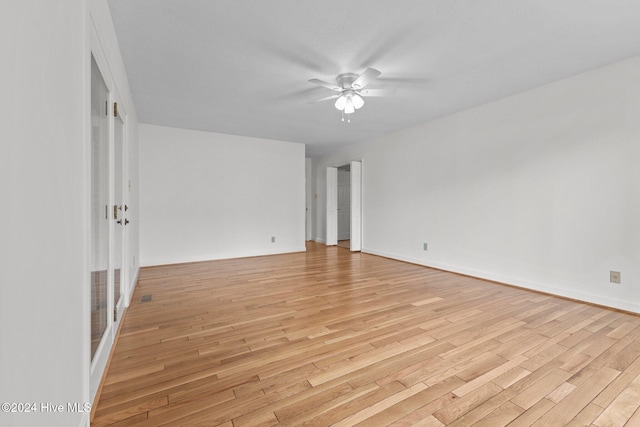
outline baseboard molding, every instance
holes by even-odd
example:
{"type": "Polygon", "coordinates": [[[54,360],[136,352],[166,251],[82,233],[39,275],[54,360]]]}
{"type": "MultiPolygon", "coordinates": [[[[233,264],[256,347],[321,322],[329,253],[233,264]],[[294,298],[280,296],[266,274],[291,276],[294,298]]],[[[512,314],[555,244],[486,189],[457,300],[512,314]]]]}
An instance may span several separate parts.
{"type": "Polygon", "coordinates": [[[237,252],[225,254],[213,254],[198,256],[193,256],[177,258],[158,259],[144,262],[144,264],[141,263],[141,267],[149,267],[165,265],[183,264],[188,263],[219,260],[265,256],[301,252],[306,252],[306,248],[304,245],[299,247],[269,251],[255,251],[237,252]]]}
{"type": "Polygon", "coordinates": [[[102,391],[110,366],[111,361],[115,350],[119,340],[121,330],[125,321],[126,317],[128,313],[128,308],[124,307],[122,315],[116,332],[115,337],[102,374],[101,380],[92,403],[92,410],[90,413],[90,422],[93,421],[96,412],[97,404],[99,402],[102,391]]]}
{"type": "Polygon", "coordinates": [[[90,427],[90,413],[92,412],[84,412],[82,415],[82,417],[79,426],[82,427],[90,427]]]}
{"type": "Polygon", "coordinates": [[[576,300],[587,303],[640,314],[640,305],[635,303],[615,298],[567,289],[560,286],[553,286],[525,279],[497,274],[489,272],[467,268],[449,264],[430,262],[387,252],[362,248],[362,252],[423,266],[483,279],[515,287],[549,294],[560,297],[576,300]]]}
{"type": "Polygon", "coordinates": [[[318,243],[325,244],[326,244],[326,240],[321,238],[315,238],[315,240],[314,241],[318,243]]]}
{"type": "Polygon", "coordinates": [[[86,414],[87,421],[83,420],[81,424],[83,426],[89,426],[92,419],[95,414],[94,410],[96,405],[99,400],[107,373],[109,369],[110,363],[118,341],[119,340],[120,332],[128,312],[128,308],[132,300],[137,284],[141,267],[139,265],[135,270],[132,280],[128,285],[131,286],[129,294],[129,301],[125,301],[123,312],[116,332],[114,341],[104,369],[102,375],[100,383],[98,387],[92,403],[93,403],[94,407],[90,413],[86,414]]]}
{"type": "Polygon", "coordinates": [[[132,282],[128,285],[130,285],[129,300],[125,306],[128,307],[132,301],[133,295],[137,286],[140,270],[140,266],[138,266],[135,271],[133,277],[132,282]]]}

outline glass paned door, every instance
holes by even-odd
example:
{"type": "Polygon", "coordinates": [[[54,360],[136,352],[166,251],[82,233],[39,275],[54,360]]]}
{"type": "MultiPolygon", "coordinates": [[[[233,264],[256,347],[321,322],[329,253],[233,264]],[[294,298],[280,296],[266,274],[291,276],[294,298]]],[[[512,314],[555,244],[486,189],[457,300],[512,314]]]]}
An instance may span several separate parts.
{"type": "Polygon", "coordinates": [[[93,359],[108,325],[108,287],[109,247],[109,117],[108,109],[109,91],[96,62],[92,56],[91,73],[91,284],[91,358],[93,359]]]}

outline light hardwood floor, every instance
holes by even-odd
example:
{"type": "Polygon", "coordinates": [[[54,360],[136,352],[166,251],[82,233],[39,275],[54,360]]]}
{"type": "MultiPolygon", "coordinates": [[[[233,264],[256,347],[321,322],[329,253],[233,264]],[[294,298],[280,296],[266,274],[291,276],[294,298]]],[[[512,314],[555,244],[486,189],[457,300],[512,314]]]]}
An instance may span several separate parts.
{"type": "Polygon", "coordinates": [[[94,425],[267,426],[271,425],[456,426],[610,426],[640,426],[640,320],[638,316],[405,263],[312,243],[304,253],[145,268],[141,272],[133,303],[127,312],[95,412],[94,425]],[[152,302],[140,303],[142,295],[152,295],[152,302]]]}
{"type": "Polygon", "coordinates": [[[348,239],[344,240],[338,240],[337,245],[337,246],[345,248],[350,249],[350,240],[348,239]]]}

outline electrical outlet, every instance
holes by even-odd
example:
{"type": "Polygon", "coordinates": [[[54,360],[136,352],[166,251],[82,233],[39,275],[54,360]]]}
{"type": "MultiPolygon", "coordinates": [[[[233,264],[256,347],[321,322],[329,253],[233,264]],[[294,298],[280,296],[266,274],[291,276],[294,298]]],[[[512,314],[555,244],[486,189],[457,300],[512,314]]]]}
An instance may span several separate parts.
{"type": "Polygon", "coordinates": [[[427,243],[423,243],[423,250],[426,251],[428,250],[428,245],[427,243]]]}
{"type": "Polygon", "coordinates": [[[621,282],[621,273],[617,271],[610,271],[610,282],[613,283],[620,284],[621,282]]]}
{"type": "Polygon", "coordinates": [[[273,235],[271,238],[271,243],[275,243],[276,239],[275,235],[274,237],[273,235]]]}

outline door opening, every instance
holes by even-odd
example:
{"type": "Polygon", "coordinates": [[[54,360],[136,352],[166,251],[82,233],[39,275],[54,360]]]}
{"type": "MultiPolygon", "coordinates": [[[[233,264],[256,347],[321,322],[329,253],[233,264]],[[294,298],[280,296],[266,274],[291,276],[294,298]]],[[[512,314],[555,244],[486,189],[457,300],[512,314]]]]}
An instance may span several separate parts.
{"type": "Polygon", "coordinates": [[[111,350],[113,342],[112,328],[113,324],[113,286],[114,282],[112,256],[113,247],[112,220],[114,212],[112,203],[111,182],[113,164],[111,155],[113,133],[111,109],[112,103],[112,94],[103,70],[108,68],[100,66],[96,57],[92,55],[91,60],[91,119],[90,160],[90,228],[90,257],[91,261],[90,288],[90,344],[90,398],[94,398],[111,350]]]}
{"type": "Polygon", "coordinates": [[[92,56],[91,81],[91,190],[91,276],[90,280],[91,304],[91,360],[94,360],[109,324],[108,303],[108,295],[109,279],[108,275],[109,259],[109,165],[109,142],[110,138],[109,107],[110,93],[96,62],[92,56]]]}
{"type": "Polygon", "coordinates": [[[90,397],[92,401],[95,397],[114,343],[119,323],[130,292],[129,288],[126,258],[128,245],[126,229],[127,201],[127,150],[125,114],[121,107],[118,111],[114,86],[103,55],[91,53],[91,132],[89,142],[88,165],[90,177],[90,275],[89,279],[90,295],[90,397]]]}
{"type": "Polygon", "coordinates": [[[335,245],[347,247],[352,251],[360,251],[362,246],[362,211],[361,207],[362,183],[362,163],[358,161],[353,161],[346,165],[335,167],[327,167],[326,234],[326,245],[331,246],[335,245]]]}
{"type": "Polygon", "coordinates": [[[128,277],[127,264],[127,228],[128,220],[127,190],[125,186],[127,180],[125,129],[124,112],[121,107],[118,111],[117,102],[114,106],[114,216],[114,241],[113,276],[114,280],[113,293],[114,310],[113,315],[114,326],[111,330],[115,337],[124,308],[128,299],[128,290],[125,286],[128,277]]]}
{"type": "Polygon", "coordinates": [[[343,247],[350,249],[350,244],[351,232],[350,228],[351,222],[351,189],[350,164],[338,167],[337,176],[337,226],[338,230],[337,245],[343,247]]]}

